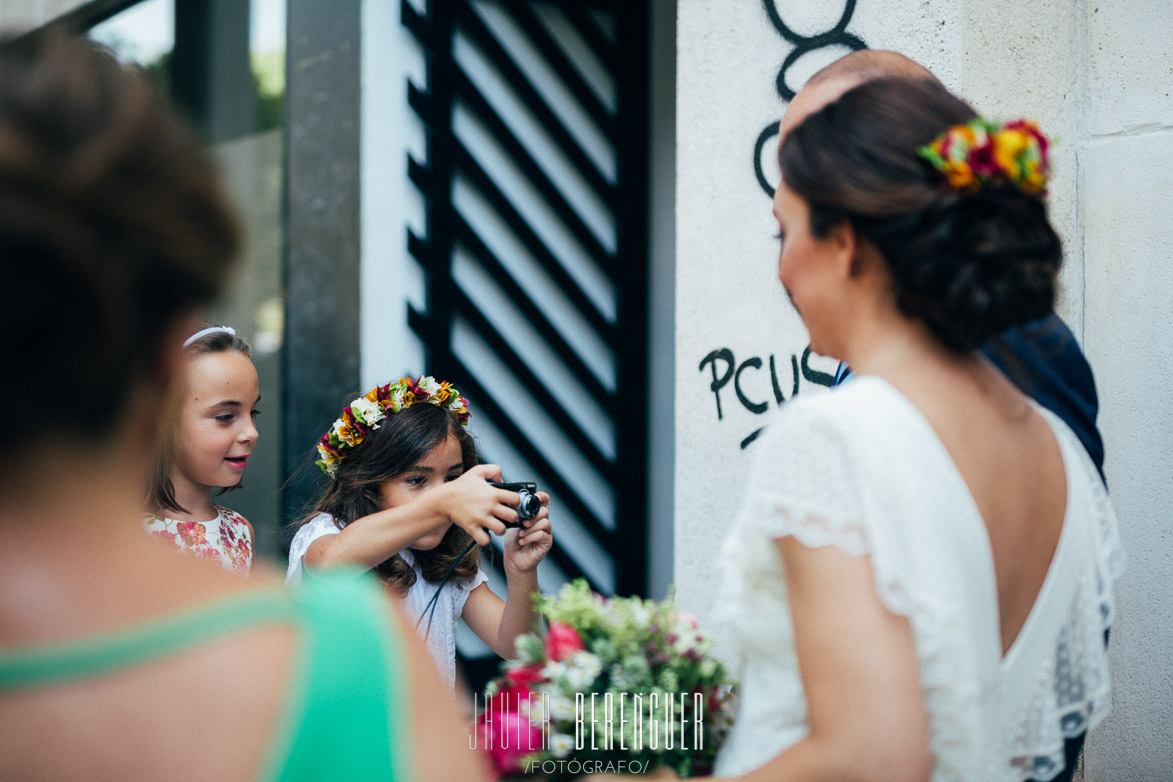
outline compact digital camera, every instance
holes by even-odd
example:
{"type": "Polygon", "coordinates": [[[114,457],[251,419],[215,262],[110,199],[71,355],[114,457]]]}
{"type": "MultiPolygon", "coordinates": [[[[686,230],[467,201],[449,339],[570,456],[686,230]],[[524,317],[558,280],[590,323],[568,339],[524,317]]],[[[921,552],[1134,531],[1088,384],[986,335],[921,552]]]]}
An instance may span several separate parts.
{"type": "Polygon", "coordinates": [[[497,488],[513,491],[519,494],[520,500],[516,509],[518,513],[518,522],[512,523],[506,523],[507,528],[520,526],[520,522],[526,520],[534,518],[541,509],[541,501],[537,494],[536,482],[495,482],[489,481],[491,485],[497,488]]]}

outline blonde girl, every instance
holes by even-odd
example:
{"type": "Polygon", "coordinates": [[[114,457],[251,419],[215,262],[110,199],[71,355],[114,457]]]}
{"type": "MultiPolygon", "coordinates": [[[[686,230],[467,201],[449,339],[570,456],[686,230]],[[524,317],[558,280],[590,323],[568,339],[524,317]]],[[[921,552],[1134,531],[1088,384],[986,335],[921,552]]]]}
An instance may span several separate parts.
{"type": "Polygon", "coordinates": [[[149,534],[203,560],[213,562],[236,574],[248,575],[253,563],[254,535],[252,526],[242,515],[212,502],[212,490],[219,489],[221,493],[239,486],[258,437],[255,422],[259,400],[257,372],[251,361],[249,344],[230,327],[215,326],[196,332],[184,342],[180,381],[181,395],[168,440],[158,460],[150,494],[150,512],[144,521],[149,534]]]}

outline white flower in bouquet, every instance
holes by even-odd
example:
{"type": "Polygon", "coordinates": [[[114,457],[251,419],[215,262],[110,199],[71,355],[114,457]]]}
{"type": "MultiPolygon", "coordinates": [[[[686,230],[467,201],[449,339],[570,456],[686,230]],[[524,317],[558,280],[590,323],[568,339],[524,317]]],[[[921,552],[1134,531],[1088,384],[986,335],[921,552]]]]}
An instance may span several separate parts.
{"type": "Polygon", "coordinates": [[[579,651],[572,656],[565,673],[566,682],[572,688],[579,691],[584,691],[593,684],[603,669],[601,662],[597,656],[587,651],[579,651]]]}
{"type": "Polygon", "coordinates": [[[644,626],[649,625],[653,615],[653,611],[643,604],[639,603],[630,606],[630,617],[637,625],[644,626]]]}
{"type": "Polygon", "coordinates": [[[541,670],[541,675],[549,680],[555,680],[559,681],[564,680],[568,671],[568,665],[563,662],[549,662],[541,670]]]}
{"type": "Polygon", "coordinates": [[[576,706],[574,700],[560,693],[555,692],[550,695],[549,700],[549,715],[551,719],[557,722],[572,722],[576,716],[576,706]]]}
{"type": "Polygon", "coordinates": [[[575,748],[575,742],[572,736],[561,733],[555,733],[550,736],[549,743],[549,749],[551,754],[556,758],[562,759],[568,757],[575,748]]]}

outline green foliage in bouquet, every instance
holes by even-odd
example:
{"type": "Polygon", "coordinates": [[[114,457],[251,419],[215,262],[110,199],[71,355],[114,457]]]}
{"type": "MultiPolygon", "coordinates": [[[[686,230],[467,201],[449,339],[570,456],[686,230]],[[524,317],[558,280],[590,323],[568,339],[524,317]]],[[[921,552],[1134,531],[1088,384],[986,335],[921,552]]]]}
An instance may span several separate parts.
{"type": "Polygon", "coordinates": [[[535,595],[535,606],[549,625],[543,637],[533,633],[518,639],[515,658],[504,663],[501,674],[486,688],[484,708],[477,717],[477,733],[499,777],[533,774],[561,780],[594,771],[647,772],[665,765],[682,778],[710,773],[717,751],[732,725],[733,686],[722,663],[710,656],[712,642],[693,616],[675,611],[672,598],[660,602],[638,598],[604,598],[592,592],[583,579],[565,585],[557,596],[535,595]]]}

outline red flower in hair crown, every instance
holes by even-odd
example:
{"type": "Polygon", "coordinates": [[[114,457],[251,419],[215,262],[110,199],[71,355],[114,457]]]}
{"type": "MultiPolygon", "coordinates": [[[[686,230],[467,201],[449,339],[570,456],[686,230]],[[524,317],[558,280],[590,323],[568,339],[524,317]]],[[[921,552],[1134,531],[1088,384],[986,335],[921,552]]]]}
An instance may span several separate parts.
{"type": "Polygon", "coordinates": [[[468,402],[449,382],[439,382],[430,376],[422,376],[417,379],[403,378],[396,382],[375,388],[346,407],[329,431],[323,435],[316,447],[320,457],[316,463],[328,476],[334,477],[340,463],[347,457],[347,451],[356,447],[386,418],[419,402],[428,403],[448,409],[462,425],[467,425],[469,419],[468,402]]]}
{"type": "Polygon", "coordinates": [[[1030,194],[1045,195],[1049,175],[1048,140],[1032,121],[1018,120],[1001,125],[995,125],[981,118],[976,118],[965,124],[951,127],[931,143],[918,149],[918,154],[942,174],[950,187],[961,192],[976,192],[989,183],[1007,182],[1030,194]]]}

